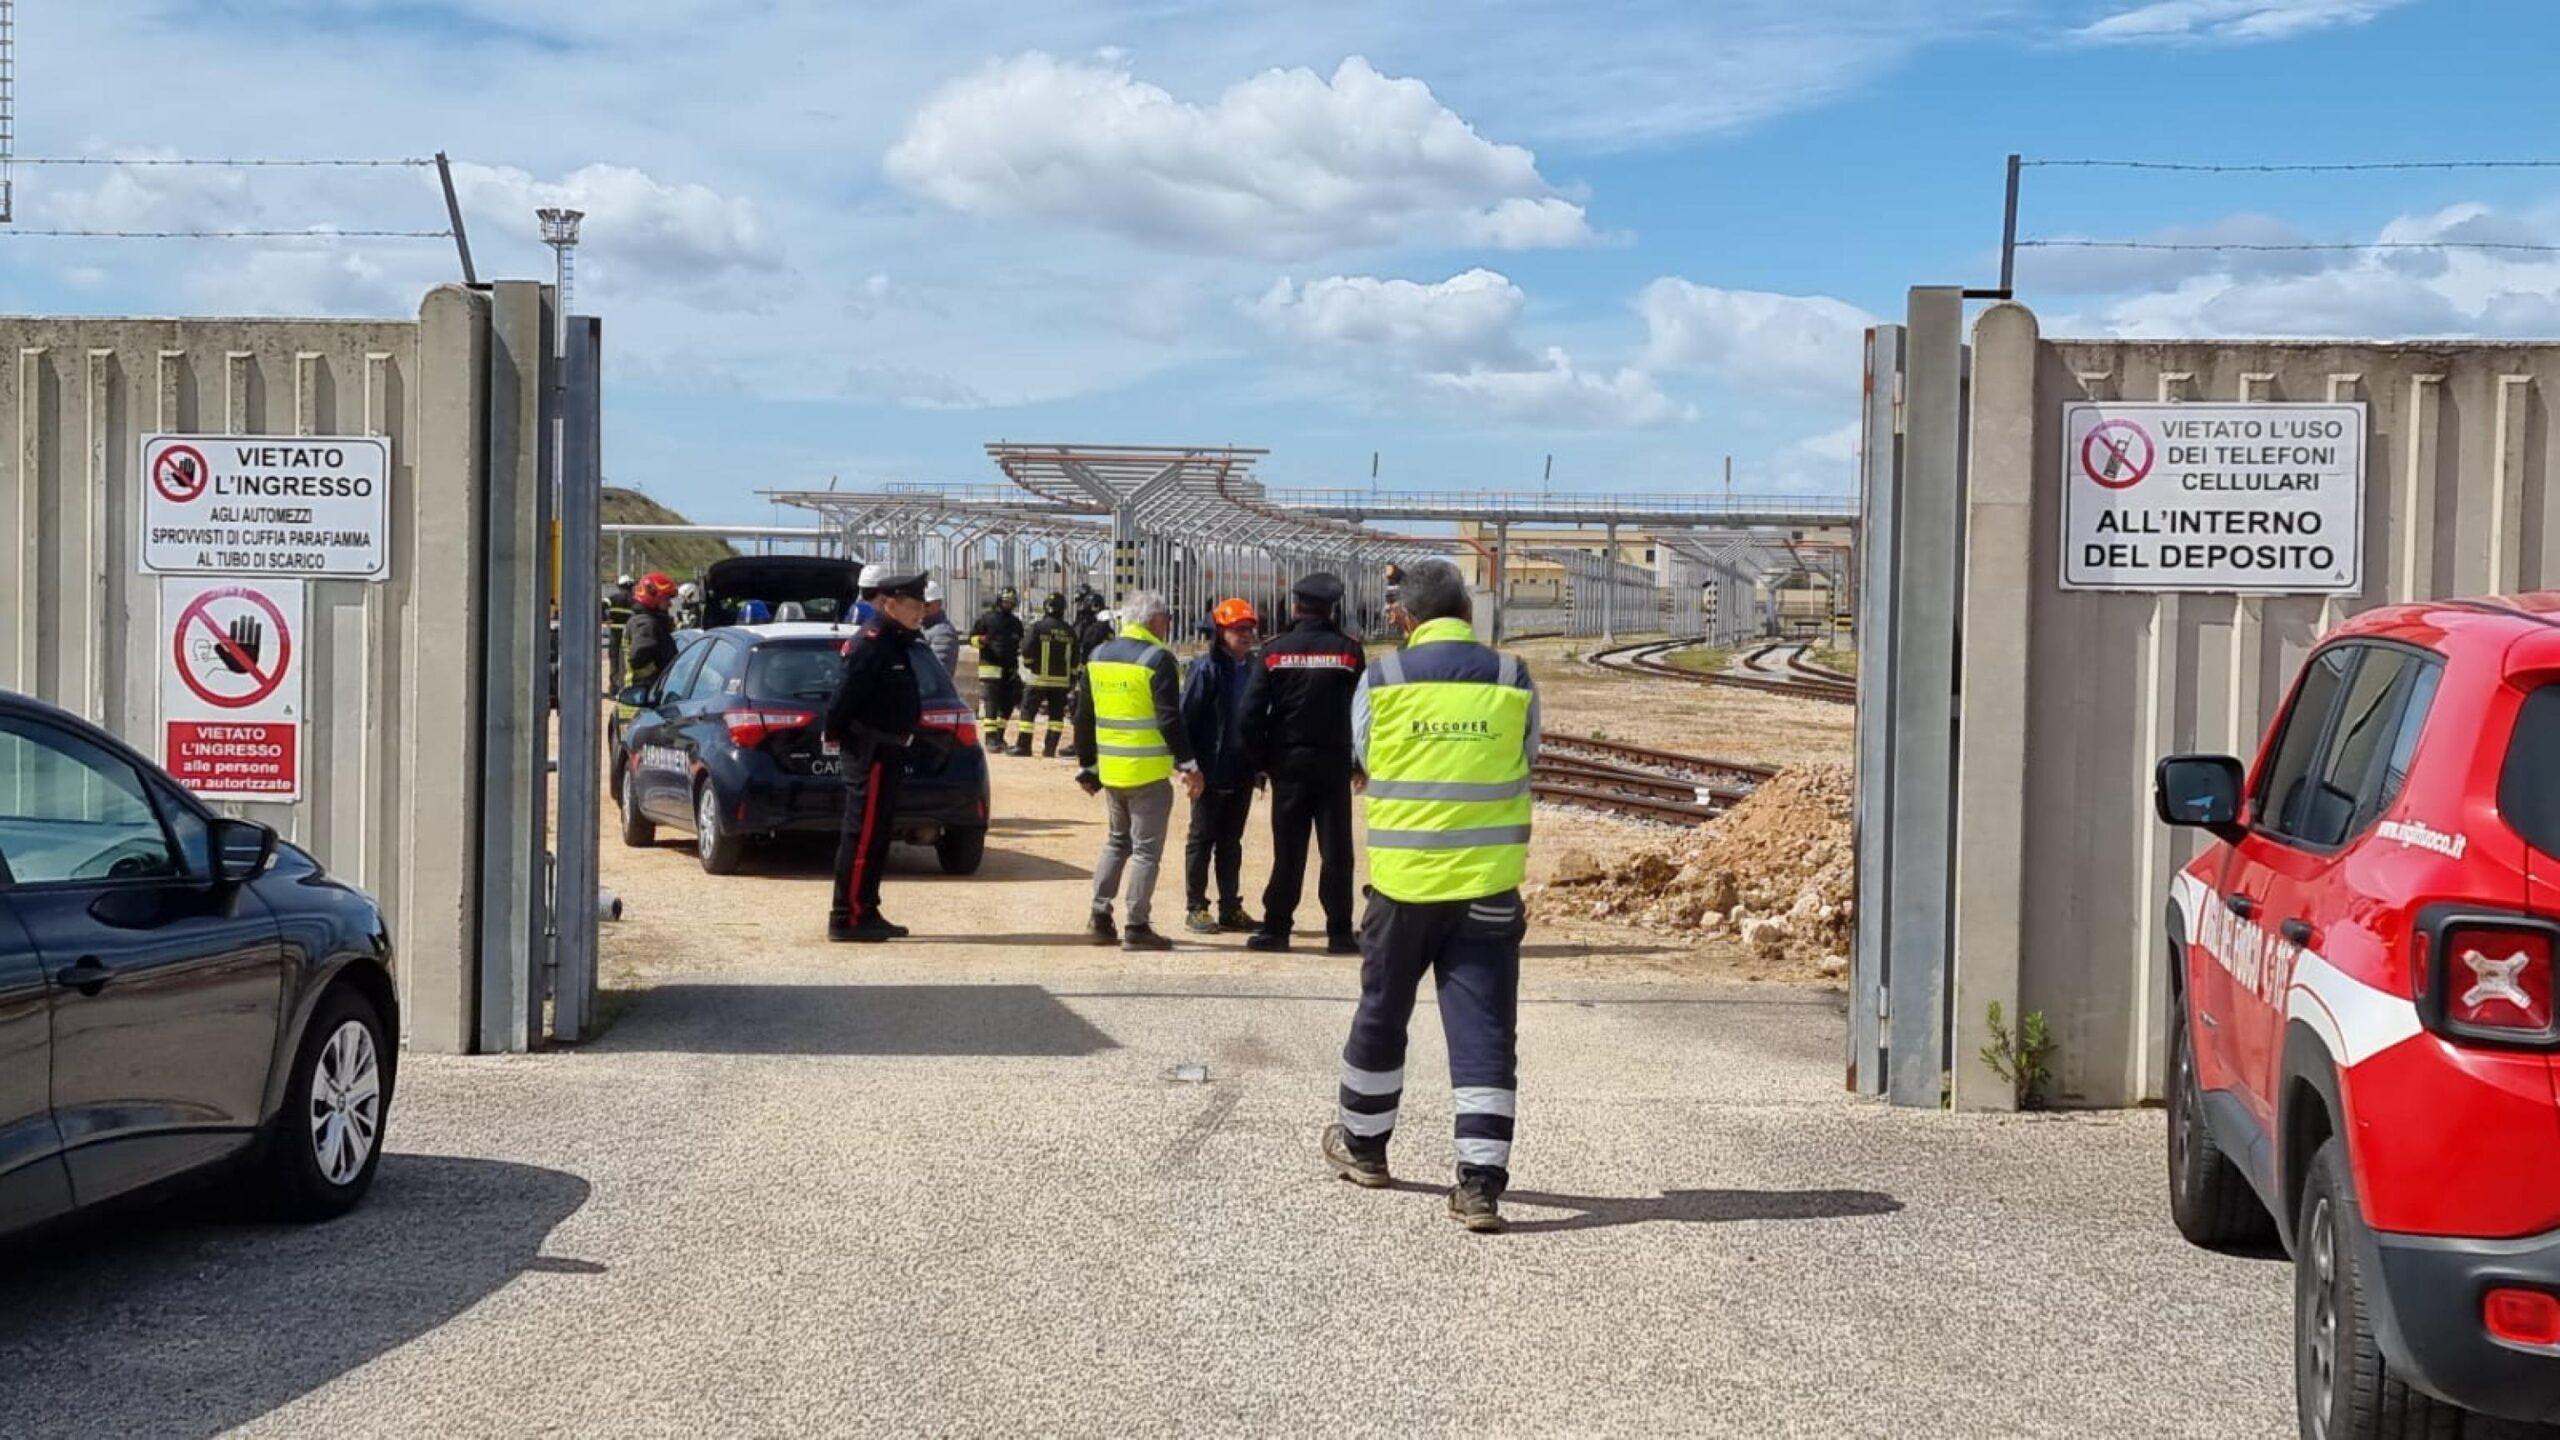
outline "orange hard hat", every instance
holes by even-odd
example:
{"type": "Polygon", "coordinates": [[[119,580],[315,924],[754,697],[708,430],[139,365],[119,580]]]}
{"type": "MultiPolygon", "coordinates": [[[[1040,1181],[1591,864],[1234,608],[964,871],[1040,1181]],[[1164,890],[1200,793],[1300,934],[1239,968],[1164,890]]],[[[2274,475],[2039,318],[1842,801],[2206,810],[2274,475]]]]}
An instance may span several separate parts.
{"type": "Polygon", "coordinates": [[[1242,598],[1230,597],[1219,602],[1213,612],[1213,622],[1219,628],[1223,629],[1231,626],[1260,623],[1258,615],[1251,604],[1242,598]]]}

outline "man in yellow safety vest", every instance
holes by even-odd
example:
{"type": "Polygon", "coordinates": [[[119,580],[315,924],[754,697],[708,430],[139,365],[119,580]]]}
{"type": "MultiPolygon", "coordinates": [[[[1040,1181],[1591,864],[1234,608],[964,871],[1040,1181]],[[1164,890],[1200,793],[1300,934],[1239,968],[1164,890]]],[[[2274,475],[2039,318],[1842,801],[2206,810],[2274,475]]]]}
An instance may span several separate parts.
{"type": "Polygon", "coordinates": [[[1431,559],[1407,570],[1398,597],[1407,646],[1372,663],[1354,695],[1353,737],[1366,807],[1370,894],[1360,931],[1362,994],[1343,1054],[1337,1119],[1323,1134],[1323,1153],[1339,1176],[1368,1188],[1390,1184],[1386,1153],[1400,1107],[1408,1026],[1421,977],[1434,973],[1453,1085],[1458,1180],[1447,1199],[1451,1216],[1471,1231],[1499,1232],[1516,1110],[1516,1031],[1520,952],[1527,925],[1520,891],[1531,827],[1531,771],[1540,739],[1536,688],[1520,661],[1476,642],[1465,579],[1450,563],[1431,559]]]}
{"type": "Polygon", "coordinates": [[[1186,793],[1196,800],[1204,786],[1181,715],[1179,664],[1161,640],[1171,624],[1170,609],[1160,594],[1138,591],[1121,600],[1122,627],[1117,636],[1095,648],[1076,683],[1073,708],[1080,786],[1105,797],[1109,829],[1096,869],[1090,930],[1092,944],[1119,943],[1125,951],[1170,950],[1173,943],[1150,927],[1151,903],[1170,826],[1173,776],[1179,773],[1186,793]],[[1126,872],[1126,927],[1115,929],[1112,912],[1126,872]]]}

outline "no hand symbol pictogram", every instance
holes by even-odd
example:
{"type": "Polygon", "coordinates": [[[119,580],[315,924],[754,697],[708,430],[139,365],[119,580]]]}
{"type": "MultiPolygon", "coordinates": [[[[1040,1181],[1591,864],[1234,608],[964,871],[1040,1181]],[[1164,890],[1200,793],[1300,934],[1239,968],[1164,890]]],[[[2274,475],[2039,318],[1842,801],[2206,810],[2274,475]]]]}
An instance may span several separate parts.
{"type": "Polygon", "coordinates": [[[284,612],[268,596],[251,586],[229,586],[202,592],[184,608],[173,630],[171,662],[189,690],[209,704],[228,709],[245,709],[272,696],[290,669],[293,641],[284,612]],[[265,632],[273,635],[272,645],[264,641],[265,632]],[[256,623],[261,612],[266,624],[256,623]]]}
{"type": "Polygon", "coordinates": [[[163,497],[174,503],[191,502],[203,493],[210,475],[209,468],[202,453],[193,446],[178,444],[165,447],[152,459],[150,470],[151,482],[163,497]]]}
{"type": "Polygon", "coordinates": [[[2156,449],[2150,435],[2132,420],[2110,418],[2089,429],[2080,446],[2080,462],[2086,476],[2104,488],[2119,490],[2129,488],[2147,476],[2156,461],[2156,449]]]}

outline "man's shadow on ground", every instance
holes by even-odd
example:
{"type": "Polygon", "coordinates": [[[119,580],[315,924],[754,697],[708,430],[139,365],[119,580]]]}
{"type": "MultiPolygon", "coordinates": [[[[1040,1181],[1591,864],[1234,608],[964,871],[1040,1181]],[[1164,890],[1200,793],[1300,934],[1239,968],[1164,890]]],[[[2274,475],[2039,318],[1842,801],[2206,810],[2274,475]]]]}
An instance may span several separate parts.
{"type": "MultiPolygon", "coordinates": [[[[1513,1189],[1504,1193],[1504,1205],[1574,1211],[1573,1215],[1551,1218],[1511,1218],[1507,1229],[1514,1234],[1561,1233],[1652,1222],[1705,1224],[1750,1221],[1829,1219],[1894,1214],[1905,1208],[1901,1201],[1883,1192],[1840,1189],[1796,1190],[1671,1190],[1652,1197],[1596,1197],[1513,1189]]],[[[1411,1180],[1394,1180],[1387,1188],[1414,1194],[1444,1195],[1447,1187],[1411,1180]]]]}

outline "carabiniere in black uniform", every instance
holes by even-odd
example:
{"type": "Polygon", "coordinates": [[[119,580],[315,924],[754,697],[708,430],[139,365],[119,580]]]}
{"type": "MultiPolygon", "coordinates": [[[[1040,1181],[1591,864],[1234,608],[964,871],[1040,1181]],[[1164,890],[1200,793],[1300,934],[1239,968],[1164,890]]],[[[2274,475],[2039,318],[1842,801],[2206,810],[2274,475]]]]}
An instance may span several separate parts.
{"type": "Polygon", "coordinates": [[[912,656],[921,636],[891,613],[894,601],[921,613],[926,577],[920,573],[884,577],[877,612],[847,644],[841,679],[825,713],[823,734],[840,746],[847,793],[827,935],[831,941],[879,942],[907,936],[908,928],[890,923],[880,913],[881,880],[890,845],[906,747],[931,742],[934,732],[920,730],[921,699],[912,656]]]}
{"type": "Polygon", "coordinates": [[[1238,732],[1253,767],[1270,778],[1273,860],[1261,925],[1246,941],[1254,951],[1287,950],[1303,884],[1311,832],[1321,859],[1317,891],[1326,926],[1328,954],[1359,954],[1353,915],[1352,775],[1355,767],[1350,718],[1353,694],[1365,667],[1364,652],[1335,619],[1345,591],[1341,580],[1328,572],[1314,572],[1292,586],[1292,624],[1257,650],[1238,716],[1238,732]]]}

